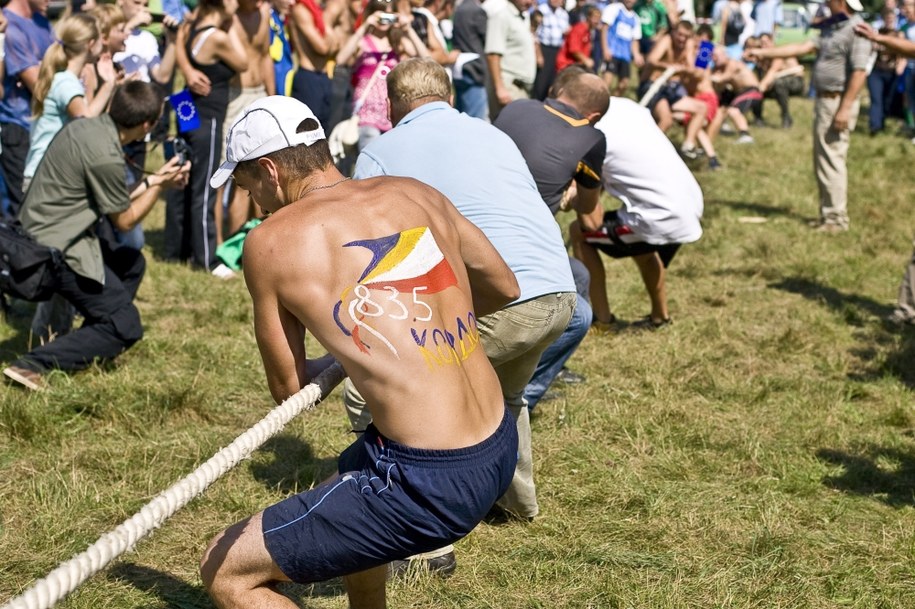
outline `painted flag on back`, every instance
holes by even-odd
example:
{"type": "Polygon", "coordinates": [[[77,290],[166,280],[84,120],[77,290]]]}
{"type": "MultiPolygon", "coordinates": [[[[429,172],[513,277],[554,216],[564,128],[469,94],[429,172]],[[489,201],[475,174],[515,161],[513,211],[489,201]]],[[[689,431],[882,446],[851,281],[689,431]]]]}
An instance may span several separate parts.
{"type": "Polygon", "coordinates": [[[185,89],[168,97],[170,103],[176,112],[178,129],[179,133],[183,133],[197,129],[200,125],[200,118],[195,104],[189,90],[185,89]]]}

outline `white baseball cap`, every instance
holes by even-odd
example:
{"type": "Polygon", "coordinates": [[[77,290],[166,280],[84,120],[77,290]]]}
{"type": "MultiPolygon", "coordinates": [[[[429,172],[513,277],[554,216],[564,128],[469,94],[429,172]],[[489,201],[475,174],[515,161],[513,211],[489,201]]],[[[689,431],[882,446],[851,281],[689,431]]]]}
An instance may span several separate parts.
{"type": "Polygon", "coordinates": [[[325,133],[316,116],[307,105],[291,97],[277,95],[263,98],[247,106],[230,128],[226,142],[226,160],[213,175],[210,180],[211,187],[218,188],[228,180],[239,162],[255,159],[274,152],[301,144],[309,146],[318,141],[326,139],[325,133]],[[297,133],[298,126],[305,120],[310,118],[319,123],[317,129],[297,133]]]}
{"type": "Polygon", "coordinates": [[[856,12],[863,12],[863,7],[862,2],[859,0],[846,0],[847,6],[856,12]]]}

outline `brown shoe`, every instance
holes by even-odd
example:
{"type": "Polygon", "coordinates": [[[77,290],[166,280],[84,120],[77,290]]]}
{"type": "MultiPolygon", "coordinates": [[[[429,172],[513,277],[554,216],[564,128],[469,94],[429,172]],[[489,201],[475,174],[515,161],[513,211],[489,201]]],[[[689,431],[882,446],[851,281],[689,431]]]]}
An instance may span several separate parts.
{"type": "Polygon", "coordinates": [[[42,391],[44,388],[41,374],[39,372],[14,366],[9,366],[2,371],[4,375],[24,387],[32,391],[42,391]]]}

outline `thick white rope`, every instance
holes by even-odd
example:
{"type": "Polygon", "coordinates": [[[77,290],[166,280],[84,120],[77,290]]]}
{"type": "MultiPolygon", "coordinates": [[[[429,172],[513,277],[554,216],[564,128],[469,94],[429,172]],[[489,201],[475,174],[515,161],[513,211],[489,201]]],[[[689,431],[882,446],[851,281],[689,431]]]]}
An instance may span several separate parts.
{"type": "Polygon", "coordinates": [[[62,564],[19,596],[12,599],[0,609],[48,609],[117,557],[130,549],[142,538],[157,528],[192,499],[202,493],[207,487],[249,455],[303,411],[313,409],[346,375],[339,363],[335,363],[317,377],[313,382],[275,408],[259,422],[187,476],[157,496],[132,517],[99,539],[85,551],[62,564]]]}

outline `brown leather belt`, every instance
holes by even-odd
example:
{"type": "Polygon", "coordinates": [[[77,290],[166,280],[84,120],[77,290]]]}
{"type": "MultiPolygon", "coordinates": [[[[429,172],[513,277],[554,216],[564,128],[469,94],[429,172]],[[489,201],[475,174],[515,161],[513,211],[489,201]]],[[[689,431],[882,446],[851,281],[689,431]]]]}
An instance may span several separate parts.
{"type": "Polygon", "coordinates": [[[818,91],[817,94],[818,97],[828,99],[832,99],[843,96],[843,91],[818,91]]]}

